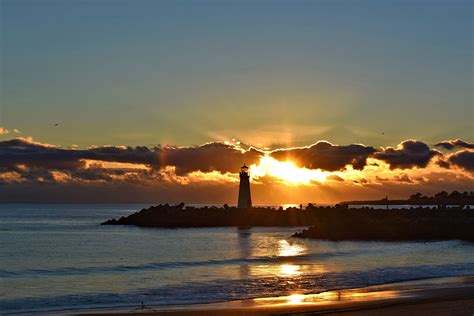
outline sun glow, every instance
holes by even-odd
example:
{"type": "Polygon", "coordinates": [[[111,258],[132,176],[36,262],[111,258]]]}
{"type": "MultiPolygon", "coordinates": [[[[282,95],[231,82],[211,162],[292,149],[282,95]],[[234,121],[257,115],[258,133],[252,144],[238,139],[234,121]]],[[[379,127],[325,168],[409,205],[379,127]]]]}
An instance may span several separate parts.
{"type": "Polygon", "coordinates": [[[279,179],[286,184],[291,185],[306,184],[310,184],[313,182],[324,182],[329,174],[330,173],[319,170],[320,169],[313,170],[297,167],[292,161],[280,161],[268,156],[263,156],[258,165],[254,164],[250,166],[250,172],[252,179],[256,179],[269,176],[279,179]]]}
{"type": "Polygon", "coordinates": [[[304,303],[305,295],[301,294],[293,294],[289,296],[288,295],[288,300],[287,304],[292,305],[302,304],[304,303]]]}
{"type": "Polygon", "coordinates": [[[301,267],[298,265],[288,264],[284,264],[280,266],[280,271],[279,275],[282,276],[296,276],[302,274],[301,267]]]}
{"type": "Polygon", "coordinates": [[[279,241],[278,248],[278,256],[283,257],[291,257],[301,255],[305,253],[307,248],[303,246],[295,243],[291,244],[287,241],[283,239],[279,241]]]}

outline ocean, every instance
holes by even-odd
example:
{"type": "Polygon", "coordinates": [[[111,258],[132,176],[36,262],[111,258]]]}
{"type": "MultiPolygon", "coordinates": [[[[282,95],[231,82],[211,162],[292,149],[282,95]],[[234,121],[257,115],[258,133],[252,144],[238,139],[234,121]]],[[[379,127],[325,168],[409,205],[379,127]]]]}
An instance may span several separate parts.
{"type": "Polygon", "coordinates": [[[195,228],[173,229],[143,228],[99,224],[105,220],[129,214],[149,205],[125,204],[114,205],[110,204],[0,204],[0,314],[68,311],[93,308],[138,308],[142,301],[146,306],[157,307],[167,305],[205,303],[259,297],[314,293],[326,290],[360,287],[402,281],[453,276],[474,275],[474,243],[459,241],[409,242],[337,242],[291,238],[292,233],[303,229],[299,227],[252,228],[248,229],[230,228],[195,228]]]}

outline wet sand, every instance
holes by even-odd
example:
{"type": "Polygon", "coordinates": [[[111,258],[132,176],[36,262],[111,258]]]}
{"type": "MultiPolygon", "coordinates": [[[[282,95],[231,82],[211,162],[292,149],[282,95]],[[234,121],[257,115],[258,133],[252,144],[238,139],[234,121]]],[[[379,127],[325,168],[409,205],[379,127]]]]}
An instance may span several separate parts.
{"type": "Polygon", "coordinates": [[[154,315],[278,315],[292,314],[313,315],[449,315],[474,315],[474,277],[459,277],[405,282],[363,288],[331,291],[314,294],[295,294],[288,296],[233,301],[217,303],[162,307],[146,306],[142,309],[102,310],[88,311],[79,315],[114,315],[118,314],[135,315],[141,314],[154,315]]]}

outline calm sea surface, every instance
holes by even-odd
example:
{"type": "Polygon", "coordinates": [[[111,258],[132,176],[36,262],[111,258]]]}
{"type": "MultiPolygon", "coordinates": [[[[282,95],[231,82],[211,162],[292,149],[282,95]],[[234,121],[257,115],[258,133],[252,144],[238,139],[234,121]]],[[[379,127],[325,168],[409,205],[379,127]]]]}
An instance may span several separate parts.
{"type": "Polygon", "coordinates": [[[357,287],[415,279],[451,276],[474,275],[474,244],[460,241],[414,242],[336,242],[296,239],[289,236],[301,228],[253,228],[249,229],[227,228],[161,229],[98,225],[104,220],[129,214],[146,206],[138,205],[0,204],[0,313],[7,313],[107,307],[138,307],[141,301],[152,306],[212,302],[257,297],[287,295],[298,293],[312,293],[324,290],[357,287]]]}

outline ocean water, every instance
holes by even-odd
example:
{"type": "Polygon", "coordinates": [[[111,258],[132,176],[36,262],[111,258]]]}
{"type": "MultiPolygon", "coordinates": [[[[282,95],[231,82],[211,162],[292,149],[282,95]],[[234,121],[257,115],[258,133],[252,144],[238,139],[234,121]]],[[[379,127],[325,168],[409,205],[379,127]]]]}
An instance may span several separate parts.
{"type": "Polygon", "coordinates": [[[129,214],[147,205],[4,204],[0,204],[0,314],[23,313],[90,308],[138,308],[141,302],[149,306],[202,303],[259,297],[314,293],[326,290],[359,287],[409,280],[453,276],[474,275],[474,244],[460,241],[412,242],[338,242],[298,239],[290,237],[298,228],[212,228],[162,229],[98,225],[104,220],[129,214]]]}

